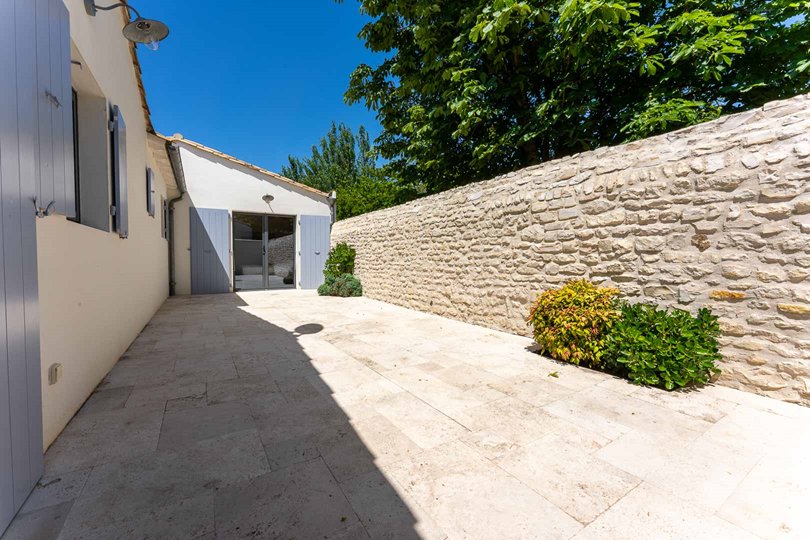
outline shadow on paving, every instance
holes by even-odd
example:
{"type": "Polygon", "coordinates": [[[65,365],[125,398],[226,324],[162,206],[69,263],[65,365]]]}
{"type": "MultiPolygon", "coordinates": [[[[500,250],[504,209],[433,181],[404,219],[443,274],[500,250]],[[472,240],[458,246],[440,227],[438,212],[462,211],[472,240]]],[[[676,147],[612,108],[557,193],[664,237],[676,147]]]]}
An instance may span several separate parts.
{"type": "Polygon", "coordinates": [[[415,517],[375,464],[375,460],[300,345],[298,337],[320,332],[320,325],[306,324],[291,332],[242,310],[246,304],[237,295],[173,298],[164,305],[47,452],[45,476],[3,538],[282,538],[286,539],[417,538],[415,517]]]}

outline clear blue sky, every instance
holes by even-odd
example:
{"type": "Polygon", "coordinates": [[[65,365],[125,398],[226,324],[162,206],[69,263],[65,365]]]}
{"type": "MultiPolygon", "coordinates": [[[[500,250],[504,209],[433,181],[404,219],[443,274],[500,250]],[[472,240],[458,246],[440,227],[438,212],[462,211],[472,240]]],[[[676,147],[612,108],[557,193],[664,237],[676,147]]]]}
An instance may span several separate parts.
{"type": "Polygon", "coordinates": [[[327,130],[331,121],[344,122],[354,128],[364,124],[373,138],[380,132],[375,115],[360,104],[349,107],[343,100],[350,73],[360,63],[376,64],[383,58],[366,50],[357,35],[366,21],[354,0],[338,4],[330,0],[240,0],[218,1],[130,0],[143,17],[158,19],[169,25],[171,32],[157,52],[138,47],[153,123],[159,132],[169,135],[178,132],[189,138],[273,171],[279,171],[289,155],[308,155],[311,148],[327,130]]]}

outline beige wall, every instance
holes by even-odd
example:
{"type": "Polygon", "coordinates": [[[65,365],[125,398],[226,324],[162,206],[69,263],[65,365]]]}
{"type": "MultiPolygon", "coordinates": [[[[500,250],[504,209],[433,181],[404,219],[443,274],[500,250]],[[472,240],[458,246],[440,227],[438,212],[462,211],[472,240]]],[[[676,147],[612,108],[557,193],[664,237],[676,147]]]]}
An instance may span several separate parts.
{"type": "MultiPolygon", "coordinates": [[[[176,294],[185,295],[191,293],[191,283],[189,221],[189,210],[191,206],[199,208],[226,209],[232,212],[246,212],[294,216],[307,215],[330,216],[330,206],[327,198],[284,182],[273,180],[258,172],[178,141],[181,156],[187,192],[183,199],[176,204],[174,214],[176,281],[176,294]],[[275,198],[269,205],[261,199],[267,193],[275,198]]],[[[298,226],[296,222],[296,269],[300,267],[298,226]]],[[[231,284],[233,277],[233,261],[230,263],[231,284]]]]}
{"type": "Polygon", "coordinates": [[[629,298],[693,310],[707,305],[722,318],[723,384],[810,405],[810,95],[798,97],[655,138],[569,157],[338,223],[333,227],[332,242],[347,241],[358,250],[356,270],[369,297],[512,332],[528,334],[525,317],[536,293],[574,278],[588,278],[618,287],[629,298]]]}
{"type": "Polygon", "coordinates": [[[101,12],[95,17],[86,16],[82,0],[65,0],[70,13],[71,35],[75,47],[109,102],[120,107],[127,124],[127,163],[129,206],[129,238],[121,240],[116,232],[103,232],[53,215],[37,221],[37,229],[41,330],[41,345],[44,443],[47,448],[159,307],[168,294],[167,243],[161,236],[159,196],[167,196],[166,185],[147,148],[145,119],[128,43],[121,34],[123,19],[119,11],[101,12]],[[157,210],[155,218],[147,215],[144,172],[147,165],[155,169],[157,210]],[[63,378],[55,385],[48,385],[48,367],[54,363],[63,364],[63,378]]]}

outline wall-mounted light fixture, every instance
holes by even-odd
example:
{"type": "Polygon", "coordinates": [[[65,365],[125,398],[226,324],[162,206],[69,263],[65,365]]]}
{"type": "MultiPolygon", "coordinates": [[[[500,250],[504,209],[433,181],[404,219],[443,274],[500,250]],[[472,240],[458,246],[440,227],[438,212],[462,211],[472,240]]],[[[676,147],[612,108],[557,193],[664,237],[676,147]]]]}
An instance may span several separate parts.
{"type": "Polygon", "coordinates": [[[133,42],[143,44],[151,50],[157,50],[159,47],[159,42],[166,38],[169,33],[169,27],[160,21],[142,18],[137,10],[125,2],[121,2],[107,6],[100,6],[95,4],[94,0],[84,0],[86,12],[91,16],[95,16],[98,10],[107,11],[119,8],[124,8],[134,13],[135,18],[122,29],[122,33],[126,39],[133,42]]]}
{"type": "Polygon", "coordinates": [[[274,196],[270,195],[271,194],[267,194],[263,196],[262,199],[265,203],[269,205],[274,199],[274,196]]]}
{"type": "Polygon", "coordinates": [[[327,197],[330,209],[331,223],[334,224],[336,220],[336,208],[337,192],[333,190],[329,193],[327,197]]]}

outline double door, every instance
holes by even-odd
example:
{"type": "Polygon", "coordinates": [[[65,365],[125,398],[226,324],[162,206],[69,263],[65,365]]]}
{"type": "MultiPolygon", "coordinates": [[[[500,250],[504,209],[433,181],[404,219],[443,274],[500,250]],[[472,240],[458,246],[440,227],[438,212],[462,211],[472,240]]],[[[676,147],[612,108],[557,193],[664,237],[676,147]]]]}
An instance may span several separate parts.
{"type": "Polygon", "coordinates": [[[295,217],[291,216],[253,214],[233,212],[234,291],[295,288],[296,276],[296,254],[295,217]]]}

